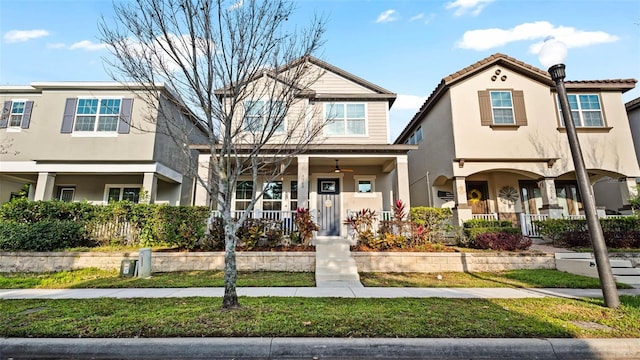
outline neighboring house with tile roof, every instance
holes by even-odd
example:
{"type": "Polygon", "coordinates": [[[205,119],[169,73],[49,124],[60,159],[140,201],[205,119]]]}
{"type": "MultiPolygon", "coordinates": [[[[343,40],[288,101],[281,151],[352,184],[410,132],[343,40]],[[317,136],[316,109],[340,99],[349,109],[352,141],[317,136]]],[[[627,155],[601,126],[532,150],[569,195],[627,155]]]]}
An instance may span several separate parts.
{"type": "Polygon", "coordinates": [[[0,203],[8,201],[28,184],[30,200],[86,201],[102,205],[113,200],[189,205],[193,204],[194,178],[197,152],[185,153],[180,145],[206,142],[206,131],[183,106],[181,100],[166,88],[160,86],[160,100],[151,106],[145,100],[149,98],[146,88],[138,85],[109,82],[42,82],[24,86],[0,86],[0,103],[3,107],[0,123],[0,137],[4,150],[0,154],[0,203]],[[168,133],[172,125],[183,123],[189,132],[188,136],[181,132],[168,133]],[[144,189],[146,196],[139,196],[144,189]]]}
{"type": "MultiPolygon", "coordinates": [[[[280,219],[292,219],[297,207],[309,208],[320,226],[316,238],[339,241],[347,238],[348,230],[344,222],[349,212],[368,208],[376,211],[379,216],[389,216],[394,201],[400,199],[409,204],[410,200],[409,190],[407,152],[418,147],[414,145],[389,144],[389,111],[396,98],[396,94],[335,66],[313,57],[304,57],[296,61],[304,61],[309,68],[307,72],[317,78],[299,94],[288,110],[283,127],[276,130],[268,144],[261,150],[263,155],[285,151],[289,145],[295,159],[284,169],[284,175],[270,182],[266,176],[254,183],[248,174],[240,180],[235,192],[232,211],[243,211],[251,197],[254,187],[261,196],[254,208],[254,216],[280,219]],[[306,113],[308,123],[322,122],[327,124],[319,135],[302,153],[295,153],[295,142],[288,144],[285,136],[290,126],[289,121],[300,118],[300,113],[306,113]]],[[[258,114],[275,101],[257,89],[258,96],[245,99],[235,121],[244,121],[235,126],[242,130],[236,137],[236,145],[243,137],[243,132],[249,134],[253,116],[261,124],[269,119],[269,114],[258,114]]],[[[204,188],[199,186],[196,193],[196,204],[206,204],[212,202],[204,188]]],[[[209,164],[209,146],[195,146],[201,152],[200,159],[201,164],[209,164]]],[[[228,89],[223,88],[215,92],[224,103],[228,89]]],[[[205,179],[207,168],[203,165],[201,175],[205,179]]],[[[265,72],[264,76],[273,76],[270,72],[265,72]]]]}
{"type": "MultiPolygon", "coordinates": [[[[417,144],[419,148],[409,153],[409,179],[412,205],[452,207],[458,224],[472,218],[497,218],[519,222],[522,215],[546,214],[557,217],[583,214],[565,128],[560,115],[554,83],[547,72],[498,52],[443,79],[397,138],[395,144],[417,144]]],[[[621,94],[635,87],[636,79],[615,79],[591,81],[566,81],[566,87],[591,183],[596,185],[596,204],[611,211],[629,212],[628,198],[635,190],[636,178],[640,172],[634,153],[630,129],[621,94]],[[605,188],[616,189],[614,198],[605,188]],[[599,187],[608,195],[598,195],[599,187]]]]}

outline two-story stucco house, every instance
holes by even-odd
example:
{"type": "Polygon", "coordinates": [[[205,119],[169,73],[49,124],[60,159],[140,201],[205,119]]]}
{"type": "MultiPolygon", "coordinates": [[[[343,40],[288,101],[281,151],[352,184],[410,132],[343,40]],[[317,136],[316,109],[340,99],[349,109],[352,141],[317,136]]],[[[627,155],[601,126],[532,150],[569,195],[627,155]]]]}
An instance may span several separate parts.
{"type": "MultiPolygon", "coordinates": [[[[518,223],[521,214],[547,214],[553,217],[581,215],[582,207],[566,133],[561,117],[554,84],[547,72],[500,53],[488,57],[444,78],[438,85],[396,140],[396,144],[417,144],[419,148],[409,153],[409,179],[412,205],[452,206],[459,224],[473,218],[491,218],[495,216],[518,223]]],[[[621,212],[628,210],[628,197],[635,189],[635,179],[640,173],[633,148],[631,133],[621,94],[635,87],[636,80],[631,79],[567,81],[566,85],[573,117],[591,182],[596,185],[595,198],[598,206],[621,212]],[[603,188],[616,189],[614,197],[603,188]]]]}
{"type": "MultiPolygon", "coordinates": [[[[270,211],[276,219],[287,219],[299,207],[310,209],[320,226],[317,237],[331,239],[345,239],[348,230],[344,222],[349,211],[356,211],[367,208],[374,210],[380,215],[391,210],[393,201],[400,199],[410,204],[407,152],[417,146],[401,144],[389,144],[389,110],[396,98],[395,94],[350,73],[313,57],[306,57],[298,61],[305,61],[310,73],[317,74],[317,79],[302,93],[294,106],[290,107],[286,115],[287,121],[300,118],[296,112],[303,111],[308,114],[306,121],[326,123],[323,130],[312,143],[301,153],[297,154],[280,179],[255,183],[249,179],[240,182],[236,189],[233,201],[234,210],[244,210],[254,188],[264,194],[255,207],[256,211],[267,217],[270,211]]],[[[244,121],[250,123],[248,117],[260,118],[255,109],[264,109],[271,100],[262,98],[247,98],[243,103],[245,110],[244,121]]],[[[197,192],[197,203],[203,204],[208,202],[206,191],[201,187],[197,192]]],[[[210,155],[207,147],[198,147],[201,151],[201,164],[207,164],[210,155]]],[[[272,146],[280,147],[277,130],[271,141],[272,146]]],[[[217,92],[224,102],[224,90],[217,92]]],[[[290,126],[286,122],[281,130],[290,126]]]]}
{"type": "Polygon", "coordinates": [[[640,163],[640,96],[626,103],[625,106],[627,113],[629,121],[635,148],[635,153],[639,163],[640,163]]]}
{"type": "Polygon", "coordinates": [[[21,86],[0,86],[0,103],[3,107],[0,123],[0,140],[4,149],[0,155],[0,203],[8,201],[28,184],[29,199],[40,200],[86,201],[101,204],[116,200],[144,201],[182,205],[193,204],[194,180],[188,168],[197,161],[188,159],[192,154],[185,155],[180,147],[206,138],[202,128],[192,121],[188,111],[181,108],[179,99],[162,86],[156,106],[149,106],[142,96],[148,91],[141,86],[111,83],[75,82],[47,82],[21,86]],[[191,133],[183,139],[169,130],[177,123],[185,124],[191,133]]]}

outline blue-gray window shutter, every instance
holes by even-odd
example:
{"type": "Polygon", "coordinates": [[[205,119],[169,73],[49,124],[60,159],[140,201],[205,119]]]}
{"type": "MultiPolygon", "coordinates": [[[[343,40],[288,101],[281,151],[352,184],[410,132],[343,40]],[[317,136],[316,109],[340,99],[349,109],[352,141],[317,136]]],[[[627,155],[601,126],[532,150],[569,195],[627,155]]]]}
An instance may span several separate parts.
{"type": "Polygon", "coordinates": [[[77,102],[77,98],[67,98],[66,101],[61,129],[60,133],[71,133],[73,129],[74,117],[75,117],[77,102]]]}
{"type": "Polygon", "coordinates": [[[128,98],[126,99],[122,99],[121,103],[120,114],[118,129],[118,133],[122,134],[126,134],[130,132],[130,126],[131,122],[132,110],[133,99],[128,98]]]}
{"type": "Polygon", "coordinates": [[[30,124],[30,120],[32,112],[34,102],[32,101],[26,101],[25,104],[23,115],[22,119],[21,128],[26,129],[28,129],[30,124]]]}
{"type": "Polygon", "coordinates": [[[10,101],[5,101],[3,106],[2,113],[0,119],[0,128],[7,128],[8,124],[9,116],[11,110],[11,106],[12,102],[10,101]]]}

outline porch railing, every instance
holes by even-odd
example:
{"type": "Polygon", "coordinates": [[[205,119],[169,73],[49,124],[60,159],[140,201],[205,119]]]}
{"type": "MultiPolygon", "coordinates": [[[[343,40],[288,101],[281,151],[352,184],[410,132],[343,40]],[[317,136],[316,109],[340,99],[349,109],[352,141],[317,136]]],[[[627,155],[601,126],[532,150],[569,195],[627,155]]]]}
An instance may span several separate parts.
{"type": "Polygon", "coordinates": [[[540,237],[537,226],[535,225],[535,221],[540,221],[545,220],[549,218],[549,214],[530,214],[520,213],[520,223],[523,236],[536,237],[540,237]]]}
{"type": "Polygon", "coordinates": [[[489,221],[498,220],[498,214],[496,213],[489,213],[487,214],[472,214],[472,219],[477,220],[485,220],[489,221]]]}
{"type": "MultiPolygon", "coordinates": [[[[293,232],[297,230],[294,220],[295,219],[296,211],[266,210],[254,210],[248,213],[248,219],[260,219],[272,221],[275,224],[279,224],[283,232],[283,235],[288,236],[293,232]]],[[[231,217],[234,219],[239,219],[245,211],[243,210],[237,210],[235,211],[231,211],[231,217]]],[[[222,216],[220,211],[215,210],[211,212],[211,218],[217,218],[222,216]]]]}

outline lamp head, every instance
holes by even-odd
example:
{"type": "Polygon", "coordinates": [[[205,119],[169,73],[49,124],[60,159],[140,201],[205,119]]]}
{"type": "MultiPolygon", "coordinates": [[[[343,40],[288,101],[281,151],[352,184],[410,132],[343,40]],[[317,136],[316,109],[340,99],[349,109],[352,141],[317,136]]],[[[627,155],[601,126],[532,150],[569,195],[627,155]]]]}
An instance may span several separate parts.
{"type": "Polygon", "coordinates": [[[565,44],[551,36],[544,40],[545,41],[538,55],[538,58],[541,64],[547,69],[548,69],[555,65],[564,64],[567,56],[567,48],[565,44]]]}

